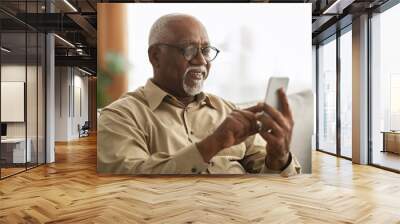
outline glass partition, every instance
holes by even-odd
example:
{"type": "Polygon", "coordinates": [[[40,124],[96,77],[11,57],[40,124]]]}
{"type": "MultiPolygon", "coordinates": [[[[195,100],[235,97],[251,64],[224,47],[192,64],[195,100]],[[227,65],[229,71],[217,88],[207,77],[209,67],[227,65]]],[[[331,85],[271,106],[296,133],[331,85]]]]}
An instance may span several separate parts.
{"type": "Polygon", "coordinates": [[[15,10],[16,16],[0,11],[0,37],[1,55],[0,59],[1,103],[0,107],[1,133],[2,135],[0,147],[0,179],[4,178],[36,166],[45,162],[45,70],[44,68],[46,55],[45,48],[45,35],[34,28],[15,18],[17,17],[22,18],[27,13],[38,13],[43,12],[44,1],[6,1],[1,1],[0,7],[15,10]]]}
{"type": "Polygon", "coordinates": [[[336,37],[335,36],[328,40],[324,43],[319,46],[318,51],[318,55],[319,59],[318,62],[319,66],[318,73],[319,75],[318,80],[318,94],[319,98],[318,103],[318,110],[319,114],[318,119],[318,149],[327,152],[336,154],[336,92],[336,37]]]}
{"type": "Polygon", "coordinates": [[[27,50],[26,45],[27,37],[26,32],[11,32],[7,33],[3,32],[1,35],[1,45],[3,50],[1,52],[1,104],[0,108],[1,112],[1,122],[3,126],[3,130],[1,144],[1,158],[2,164],[1,173],[3,178],[25,170],[26,168],[26,162],[30,162],[31,152],[27,143],[26,106],[26,93],[27,87],[26,83],[27,73],[27,50]]]}

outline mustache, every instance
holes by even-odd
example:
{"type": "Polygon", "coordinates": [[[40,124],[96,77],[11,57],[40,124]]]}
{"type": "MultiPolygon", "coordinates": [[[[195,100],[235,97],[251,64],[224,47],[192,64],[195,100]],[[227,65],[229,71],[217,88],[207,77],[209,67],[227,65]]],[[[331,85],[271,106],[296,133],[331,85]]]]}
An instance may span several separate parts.
{"type": "Polygon", "coordinates": [[[207,77],[207,72],[208,74],[206,67],[204,66],[190,66],[186,69],[185,74],[186,74],[191,71],[201,72],[205,74],[205,77],[207,77]]]}

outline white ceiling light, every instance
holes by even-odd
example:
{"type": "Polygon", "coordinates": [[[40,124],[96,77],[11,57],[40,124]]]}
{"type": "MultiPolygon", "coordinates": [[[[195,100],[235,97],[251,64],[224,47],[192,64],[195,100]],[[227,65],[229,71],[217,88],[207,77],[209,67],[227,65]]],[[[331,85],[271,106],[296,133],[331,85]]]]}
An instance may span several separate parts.
{"type": "Polygon", "coordinates": [[[356,0],[337,0],[325,10],[324,11],[322,14],[342,14],[344,9],[354,2],[356,0]]]}
{"type": "Polygon", "coordinates": [[[77,48],[76,51],[78,55],[83,55],[83,49],[79,48],[77,48]]]}
{"type": "Polygon", "coordinates": [[[78,10],[69,2],[67,1],[69,0],[64,0],[64,1],[74,12],[78,12],[78,10]]]}
{"type": "Polygon", "coordinates": [[[7,53],[10,53],[12,51],[6,48],[2,47],[1,46],[1,51],[3,51],[7,53]]]}
{"type": "Polygon", "coordinates": [[[66,44],[73,48],[75,48],[75,45],[74,45],[65,39],[60,36],[56,34],[53,35],[58,38],[58,39],[62,41],[66,44]]]}
{"type": "Polygon", "coordinates": [[[84,73],[90,76],[92,76],[92,74],[87,71],[82,69],[78,67],[78,71],[79,70],[84,73]]]}

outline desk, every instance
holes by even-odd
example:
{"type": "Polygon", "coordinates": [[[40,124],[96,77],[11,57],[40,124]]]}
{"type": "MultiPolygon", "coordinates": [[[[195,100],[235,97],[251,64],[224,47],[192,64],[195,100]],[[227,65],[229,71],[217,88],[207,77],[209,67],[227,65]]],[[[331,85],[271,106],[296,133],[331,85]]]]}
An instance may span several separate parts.
{"type": "Polygon", "coordinates": [[[383,152],[391,152],[393,153],[400,154],[400,132],[385,131],[380,133],[383,133],[383,152]]]}
{"type": "Polygon", "coordinates": [[[31,160],[31,148],[32,142],[30,138],[28,138],[26,142],[28,142],[26,149],[26,154],[25,151],[25,138],[7,138],[5,139],[1,139],[1,154],[2,160],[5,160],[5,163],[21,163],[30,162],[31,160]]]}

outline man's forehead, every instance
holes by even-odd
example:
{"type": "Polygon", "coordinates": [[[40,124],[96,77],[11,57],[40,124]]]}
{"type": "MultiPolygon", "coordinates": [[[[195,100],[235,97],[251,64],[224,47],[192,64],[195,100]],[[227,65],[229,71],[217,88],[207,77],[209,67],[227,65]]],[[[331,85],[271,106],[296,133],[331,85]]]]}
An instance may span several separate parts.
{"type": "Polygon", "coordinates": [[[207,33],[202,31],[198,32],[191,30],[186,30],[188,31],[177,32],[173,33],[174,39],[176,43],[184,45],[192,45],[190,44],[199,45],[205,45],[209,44],[209,39],[207,33]]]}
{"type": "Polygon", "coordinates": [[[181,40],[180,39],[178,44],[187,45],[200,45],[205,46],[203,45],[208,45],[210,44],[208,39],[200,40],[202,41],[197,41],[185,39],[181,40]]]}

